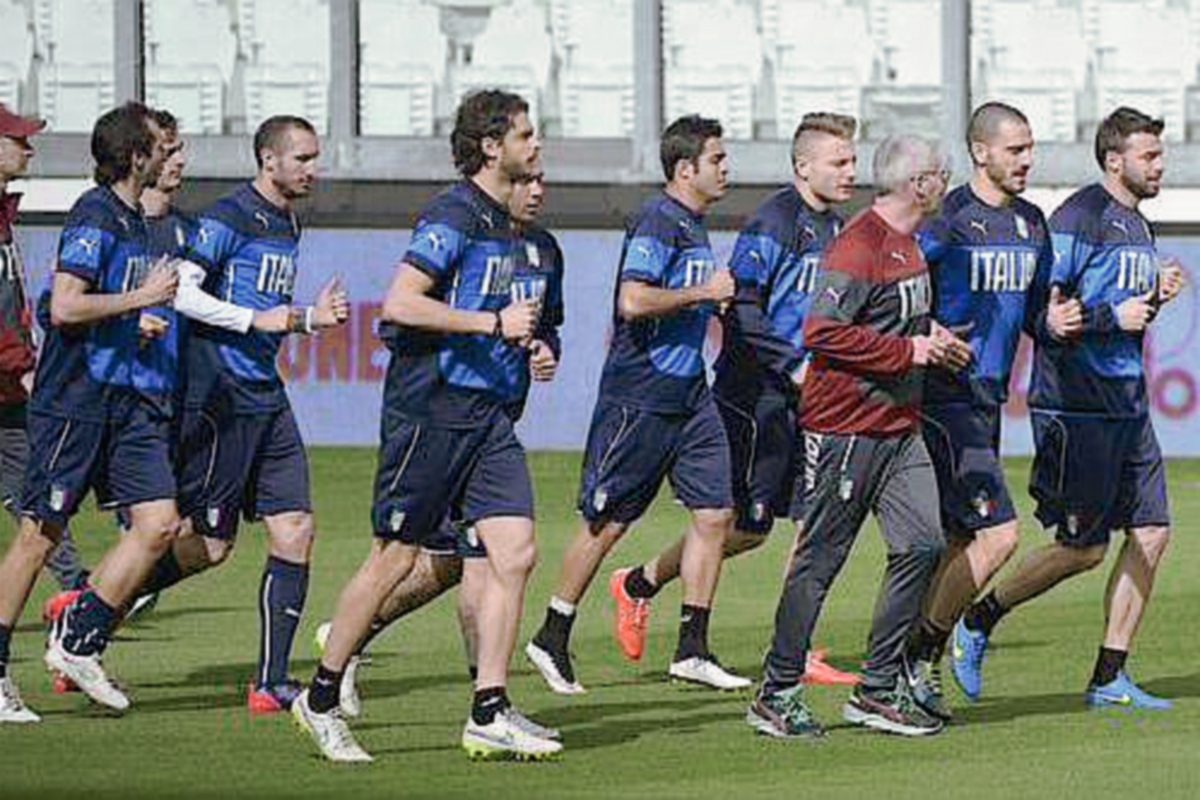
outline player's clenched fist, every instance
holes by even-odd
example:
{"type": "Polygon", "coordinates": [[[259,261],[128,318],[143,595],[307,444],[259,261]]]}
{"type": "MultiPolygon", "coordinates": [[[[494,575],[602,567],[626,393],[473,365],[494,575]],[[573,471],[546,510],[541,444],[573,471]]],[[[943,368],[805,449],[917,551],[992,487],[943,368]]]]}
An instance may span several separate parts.
{"type": "Polygon", "coordinates": [[[139,302],[139,307],[143,308],[161,305],[169,305],[174,299],[179,281],[178,272],[174,263],[164,257],[160,259],[152,266],[138,290],[140,295],[139,302]]]}
{"type": "Polygon", "coordinates": [[[498,313],[498,322],[496,335],[508,341],[516,343],[524,343],[531,339],[536,327],[539,309],[538,301],[526,300],[512,303],[498,313]]]}
{"type": "Polygon", "coordinates": [[[715,271],[710,277],[705,285],[708,290],[710,300],[719,304],[727,302],[733,299],[736,288],[735,280],[731,271],[727,269],[715,271]]]}

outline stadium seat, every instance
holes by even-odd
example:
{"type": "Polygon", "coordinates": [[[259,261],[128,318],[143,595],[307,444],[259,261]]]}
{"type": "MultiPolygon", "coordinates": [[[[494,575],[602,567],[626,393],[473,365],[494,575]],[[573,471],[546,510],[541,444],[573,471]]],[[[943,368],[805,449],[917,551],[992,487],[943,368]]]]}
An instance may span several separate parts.
{"type": "Polygon", "coordinates": [[[14,109],[18,108],[21,98],[21,85],[29,71],[33,50],[32,34],[27,6],[24,0],[0,0],[0,101],[14,109]]]}
{"type": "Polygon", "coordinates": [[[39,112],[57,132],[90,132],[97,116],[112,107],[114,100],[114,32],[115,26],[113,0],[32,0],[36,48],[42,59],[36,78],[39,102],[39,112]]]}
{"type": "Polygon", "coordinates": [[[431,136],[434,132],[435,111],[434,107],[435,83],[433,68],[425,64],[391,65],[364,63],[361,68],[359,92],[360,96],[360,129],[364,136],[431,136]]]}
{"type": "Polygon", "coordinates": [[[147,65],[145,78],[146,100],[151,106],[165,108],[177,117],[181,132],[212,135],[222,133],[224,80],[220,71],[214,64],[200,65],[147,65]]]}
{"type": "Polygon", "coordinates": [[[1094,47],[1097,118],[1102,117],[1118,105],[1130,105],[1151,114],[1162,116],[1168,123],[1163,137],[1170,141],[1181,141],[1185,137],[1184,98],[1186,86],[1196,75],[1196,59],[1190,35],[1190,21],[1186,11],[1176,5],[1161,2],[1133,3],[1126,0],[1087,0],[1086,28],[1094,47]]]}
{"type": "Polygon", "coordinates": [[[38,73],[39,115],[48,121],[49,126],[56,132],[86,132],[91,130],[97,118],[115,105],[114,88],[114,71],[112,65],[82,65],[52,63],[42,65],[38,73]]]}
{"type": "Polygon", "coordinates": [[[664,77],[664,97],[665,117],[669,121],[687,114],[698,113],[721,121],[726,138],[749,139],[753,134],[753,81],[748,69],[734,67],[714,68],[697,67],[689,68],[680,67],[667,71],[664,77]]]}
{"type": "Polygon", "coordinates": [[[941,48],[941,0],[869,0],[868,11],[870,34],[876,45],[879,60],[876,71],[876,82],[881,85],[900,86],[940,86],[942,81],[941,48]]]}
{"type": "Polygon", "coordinates": [[[528,67],[513,67],[501,68],[472,65],[461,65],[452,72],[450,89],[452,104],[456,106],[462,98],[473,91],[495,88],[517,93],[529,103],[529,116],[531,120],[540,120],[540,100],[538,79],[528,67]]]}
{"type": "Polygon", "coordinates": [[[634,124],[634,77],[632,0],[551,0],[550,21],[553,43],[561,64],[558,79],[563,133],[568,136],[631,136],[634,124]]]}
{"type": "Polygon", "coordinates": [[[324,133],[327,125],[328,97],[328,77],[322,65],[313,63],[287,66],[259,65],[246,67],[245,75],[247,124],[252,131],[266,118],[279,114],[301,115],[311,122],[319,133],[324,133]]]}
{"type": "Polygon", "coordinates": [[[440,29],[438,8],[417,0],[362,0],[359,12],[360,71],[359,80],[360,108],[360,131],[365,135],[433,136],[437,94],[443,85],[447,55],[447,38],[440,29]]]}
{"type": "Polygon", "coordinates": [[[635,100],[632,69],[628,67],[584,66],[566,68],[561,77],[563,132],[565,136],[630,137],[634,134],[635,100]]]}
{"type": "Polygon", "coordinates": [[[821,111],[839,113],[858,117],[861,112],[861,82],[855,72],[847,67],[813,68],[797,67],[777,71],[775,79],[775,92],[776,100],[775,117],[781,137],[787,137],[807,112],[821,111]]]}
{"type": "Polygon", "coordinates": [[[1078,139],[1078,103],[1086,89],[1089,55],[1079,8],[1057,5],[1049,0],[978,0],[973,7],[974,92],[977,100],[998,100],[1014,104],[1027,113],[1037,140],[1070,142],[1078,139]]]}
{"type": "Polygon", "coordinates": [[[7,62],[0,62],[0,102],[6,105],[10,110],[20,110],[20,92],[21,76],[16,66],[7,62]]]}
{"type": "Polygon", "coordinates": [[[237,4],[238,47],[248,63],[243,75],[246,103],[247,126],[252,130],[267,116],[280,113],[301,114],[311,121],[319,133],[324,134],[328,128],[330,37],[329,0],[240,0],[237,4]]]}

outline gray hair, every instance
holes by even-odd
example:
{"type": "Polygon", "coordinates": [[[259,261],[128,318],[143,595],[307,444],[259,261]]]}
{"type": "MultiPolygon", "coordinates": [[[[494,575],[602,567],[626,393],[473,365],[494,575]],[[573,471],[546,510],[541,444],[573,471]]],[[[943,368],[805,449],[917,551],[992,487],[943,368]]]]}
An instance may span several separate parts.
{"type": "Polygon", "coordinates": [[[902,134],[886,137],[876,148],[873,160],[873,182],[882,195],[900,191],[916,175],[926,172],[947,169],[950,163],[939,142],[916,135],[902,134]]]}

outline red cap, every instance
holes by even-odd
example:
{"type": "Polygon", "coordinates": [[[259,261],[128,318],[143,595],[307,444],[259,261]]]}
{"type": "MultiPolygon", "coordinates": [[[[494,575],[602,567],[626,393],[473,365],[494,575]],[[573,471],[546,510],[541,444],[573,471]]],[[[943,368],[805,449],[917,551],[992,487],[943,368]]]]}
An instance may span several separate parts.
{"type": "Polygon", "coordinates": [[[41,131],[47,123],[43,120],[23,117],[13,113],[4,104],[0,104],[0,136],[22,139],[27,138],[41,131]]]}

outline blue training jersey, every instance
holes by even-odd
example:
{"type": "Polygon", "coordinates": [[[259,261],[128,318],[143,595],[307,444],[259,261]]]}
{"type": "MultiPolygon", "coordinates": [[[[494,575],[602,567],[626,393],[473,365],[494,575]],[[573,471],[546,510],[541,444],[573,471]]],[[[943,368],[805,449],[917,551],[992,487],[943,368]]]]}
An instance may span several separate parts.
{"type": "Polygon", "coordinates": [[[764,389],[792,394],[791,377],[804,361],[803,330],[805,317],[825,249],[842,228],[842,219],[832,211],[818,212],[809,207],[793,184],[776,191],[761,205],[739,235],[729,265],[738,286],[732,314],[725,320],[722,353],[715,366],[714,391],[726,401],[752,403],[764,389]]]}
{"type": "MultiPolygon", "coordinates": [[[[147,376],[147,382],[156,376],[174,389],[177,398],[182,387],[183,377],[181,361],[181,347],[186,338],[186,318],[176,312],[172,306],[157,306],[145,311],[169,323],[166,333],[162,338],[143,342],[137,353],[134,370],[147,376]]],[[[196,219],[172,206],[162,217],[145,217],[148,237],[148,250],[153,260],[163,255],[173,258],[181,257],[197,226],[196,219]]]]}
{"type": "MultiPolygon", "coordinates": [[[[392,353],[384,383],[384,406],[388,412],[416,422],[429,417],[429,401],[439,380],[439,360],[443,335],[386,322],[380,325],[380,338],[392,353]]],[[[554,236],[536,225],[522,232],[515,255],[516,263],[511,290],[513,300],[536,299],[541,300],[541,312],[534,338],[545,342],[561,359],[561,344],[559,329],[563,323],[563,259],[561,250],[554,236]]],[[[511,363],[514,370],[512,378],[519,386],[517,398],[505,407],[513,421],[522,416],[530,385],[528,355],[526,351],[524,361],[511,363]]]]}
{"type": "Polygon", "coordinates": [[[1084,306],[1084,331],[1081,337],[1065,343],[1045,342],[1036,346],[1029,405],[1040,409],[1101,414],[1114,417],[1137,416],[1149,411],[1142,359],[1143,334],[1122,331],[1117,323],[1116,307],[1129,298],[1148,293],[1157,287],[1155,242],[1149,223],[1138,211],[1121,204],[1098,183],[1075,192],[1051,215],[1050,224],[1055,260],[1049,281],[1067,297],[1077,297],[1084,306]]]}
{"type": "MultiPolygon", "coordinates": [[[[433,295],[443,299],[451,308],[473,311],[499,312],[512,302],[520,242],[506,208],[469,180],[456,184],[437,196],[421,212],[403,261],[427,274],[435,283],[433,295]]],[[[443,334],[439,338],[438,371],[429,406],[432,422],[451,427],[470,427],[488,422],[492,410],[520,400],[526,387],[517,377],[527,365],[524,349],[493,335],[443,334]]]]}
{"type": "MultiPolygon", "coordinates": [[[[292,303],[296,276],[296,262],[301,232],[295,216],[267,200],[250,184],[246,184],[199,215],[197,227],[187,246],[185,257],[205,269],[204,291],[221,300],[258,311],[292,303]]],[[[241,333],[194,322],[190,327],[192,336],[187,348],[189,374],[186,403],[197,408],[211,401],[216,391],[228,395],[237,413],[269,413],[285,406],[288,400],[275,363],[285,334],[256,331],[241,333]]]]}
{"type": "MultiPolygon", "coordinates": [[[[39,300],[39,318],[48,333],[39,362],[30,407],[40,412],[96,423],[105,420],[105,401],[116,392],[133,392],[158,406],[169,416],[173,377],[150,370],[134,369],[142,342],[139,332],[139,312],[131,312],[86,326],[54,327],[49,324],[50,291],[49,286],[39,300]]],[[[89,190],[73,205],[60,236],[56,270],[77,277],[86,283],[89,294],[121,294],[138,288],[152,263],[148,248],[147,231],[139,208],[131,208],[106,185],[89,190]]]]}
{"type": "Polygon", "coordinates": [[[703,218],[664,192],[647,201],[627,226],[614,296],[614,331],[601,378],[600,398],[656,413],[680,414],[693,412],[707,392],[704,373],[703,348],[709,321],[716,309],[711,303],[683,310],[669,316],[628,321],[622,318],[617,307],[621,284],[632,280],[662,289],[679,290],[706,283],[717,267],[703,218]]]}
{"type": "Polygon", "coordinates": [[[970,343],[975,356],[969,367],[957,373],[935,368],[926,370],[924,401],[928,403],[968,403],[987,406],[999,406],[1007,400],[1010,377],[1022,329],[1035,336],[1039,311],[1043,311],[1053,255],[1044,214],[1030,202],[1016,197],[1010,205],[995,207],[981,200],[967,184],[959,187],[946,196],[941,214],[922,229],[918,239],[933,276],[934,319],[970,343]]]}

